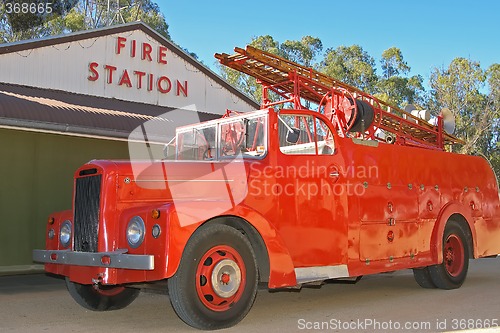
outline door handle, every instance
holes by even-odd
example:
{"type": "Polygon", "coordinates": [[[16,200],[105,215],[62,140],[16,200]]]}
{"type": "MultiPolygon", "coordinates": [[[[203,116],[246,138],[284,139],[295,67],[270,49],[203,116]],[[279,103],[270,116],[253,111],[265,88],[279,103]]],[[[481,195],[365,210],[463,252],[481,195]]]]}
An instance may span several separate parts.
{"type": "Polygon", "coordinates": [[[334,171],[332,172],[328,175],[332,178],[337,178],[341,175],[340,174],[338,171],[334,171]]]}

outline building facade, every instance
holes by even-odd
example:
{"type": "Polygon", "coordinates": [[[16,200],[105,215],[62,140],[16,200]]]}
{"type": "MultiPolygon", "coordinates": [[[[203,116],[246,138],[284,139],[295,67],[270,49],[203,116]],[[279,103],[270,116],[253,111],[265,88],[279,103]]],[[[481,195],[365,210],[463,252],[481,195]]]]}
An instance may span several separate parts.
{"type": "Polygon", "coordinates": [[[46,219],[51,212],[71,208],[74,171],[81,165],[95,158],[129,159],[128,136],[137,128],[152,120],[161,119],[157,143],[166,142],[172,137],[177,126],[221,117],[227,109],[245,112],[257,109],[259,105],[234,88],[182,50],[142,23],[132,23],[123,25],[48,38],[0,45],[0,172],[4,176],[0,192],[0,218],[3,230],[0,236],[0,274],[35,271],[42,268],[31,261],[31,249],[44,247],[46,219]]]}

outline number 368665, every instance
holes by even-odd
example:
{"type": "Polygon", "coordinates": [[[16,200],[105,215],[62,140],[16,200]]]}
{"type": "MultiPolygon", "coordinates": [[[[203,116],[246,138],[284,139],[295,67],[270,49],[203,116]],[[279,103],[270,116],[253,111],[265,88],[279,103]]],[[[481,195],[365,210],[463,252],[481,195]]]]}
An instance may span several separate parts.
{"type": "Polygon", "coordinates": [[[10,13],[18,14],[22,13],[25,14],[29,13],[34,14],[50,14],[53,10],[51,2],[32,3],[24,2],[5,2],[5,9],[7,14],[12,14],[10,13]]]}

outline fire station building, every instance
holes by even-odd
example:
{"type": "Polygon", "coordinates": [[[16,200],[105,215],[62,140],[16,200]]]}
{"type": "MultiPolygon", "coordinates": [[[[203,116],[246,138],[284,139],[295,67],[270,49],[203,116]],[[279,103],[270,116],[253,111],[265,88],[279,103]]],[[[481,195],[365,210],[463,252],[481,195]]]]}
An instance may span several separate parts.
{"type": "Polygon", "coordinates": [[[32,40],[0,45],[0,172],[2,176],[0,191],[0,275],[34,271],[43,267],[32,262],[32,249],[44,247],[47,218],[51,212],[70,209],[72,205],[73,175],[78,167],[93,159],[129,159],[128,139],[131,132],[146,122],[162,116],[165,137],[173,137],[176,126],[218,118],[228,109],[242,111],[256,110],[258,105],[178,47],[141,22],[122,25],[36,40],[32,40]]]}

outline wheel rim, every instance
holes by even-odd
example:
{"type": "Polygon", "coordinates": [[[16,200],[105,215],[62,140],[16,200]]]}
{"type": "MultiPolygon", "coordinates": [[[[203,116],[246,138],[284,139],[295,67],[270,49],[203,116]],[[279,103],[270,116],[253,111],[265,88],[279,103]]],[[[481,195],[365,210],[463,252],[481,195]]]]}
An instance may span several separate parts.
{"type": "Polygon", "coordinates": [[[97,293],[103,296],[115,296],[121,293],[125,290],[125,287],[121,286],[104,286],[100,285],[102,286],[95,286],[93,287],[96,293],[97,293]]]}
{"type": "Polygon", "coordinates": [[[446,270],[451,277],[456,277],[462,273],[464,266],[464,248],[462,240],[458,236],[453,234],[448,237],[445,244],[444,259],[446,270]]]}
{"type": "Polygon", "coordinates": [[[198,264],[196,275],[196,289],[198,297],[203,304],[209,309],[215,311],[226,311],[241,298],[246,282],[246,269],[242,258],[236,250],[228,246],[216,246],[207,251],[198,264]]]}

